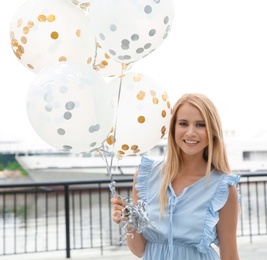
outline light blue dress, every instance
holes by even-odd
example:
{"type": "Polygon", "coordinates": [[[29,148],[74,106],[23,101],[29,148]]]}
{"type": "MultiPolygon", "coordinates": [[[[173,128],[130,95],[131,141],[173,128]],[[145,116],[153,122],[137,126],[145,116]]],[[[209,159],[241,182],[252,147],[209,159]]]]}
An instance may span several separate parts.
{"type": "Polygon", "coordinates": [[[143,157],[138,171],[138,176],[136,182],[136,186],[140,200],[147,202],[147,209],[148,217],[154,227],[147,227],[141,232],[146,240],[146,247],[143,260],[216,260],[220,259],[216,251],[211,245],[214,244],[218,246],[218,240],[216,230],[216,225],[219,220],[219,211],[227,201],[229,193],[229,186],[238,184],[240,176],[231,174],[222,174],[213,169],[208,177],[203,177],[182,191],[177,197],[170,183],[168,190],[168,206],[165,214],[160,219],[159,214],[159,193],[161,184],[163,179],[160,175],[160,170],[163,162],[153,160],[147,157],[143,157]]]}

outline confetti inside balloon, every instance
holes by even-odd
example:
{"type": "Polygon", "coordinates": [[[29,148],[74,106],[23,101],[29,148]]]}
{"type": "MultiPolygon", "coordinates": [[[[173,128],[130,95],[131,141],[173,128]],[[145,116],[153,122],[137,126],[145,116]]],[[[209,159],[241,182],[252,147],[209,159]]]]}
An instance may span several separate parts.
{"type": "Polygon", "coordinates": [[[167,93],[161,85],[149,76],[140,73],[128,72],[119,77],[117,77],[110,81],[109,85],[113,92],[114,104],[117,104],[116,121],[114,126],[106,141],[107,144],[112,151],[119,157],[140,154],[145,152],[151,149],[158,144],[168,131],[171,112],[171,107],[167,93]],[[118,95],[119,97],[119,101],[117,105],[118,95]]]}
{"type": "Polygon", "coordinates": [[[69,0],[28,0],[18,9],[13,18],[10,25],[10,30],[11,46],[14,53],[18,60],[28,69],[34,72],[38,72],[42,69],[56,62],[66,61],[79,62],[86,64],[93,63],[96,48],[94,31],[88,17],[83,11],[69,0]]]}
{"type": "Polygon", "coordinates": [[[75,153],[88,153],[99,148],[105,140],[113,124],[114,118],[114,110],[111,92],[107,86],[106,82],[95,71],[88,69],[88,66],[80,63],[64,62],[51,65],[39,72],[29,89],[27,99],[27,111],[30,122],[37,133],[42,139],[52,146],[58,149],[75,153]]]}
{"type": "Polygon", "coordinates": [[[174,11],[173,0],[92,0],[90,8],[90,18],[95,31],[97,41],[107,53],[109,55],[115,60],[122,63],[129,63],[134,62],[148,55],[158,48],[167,37],[170,32],[173,23],[174,15],[174,11]]]}

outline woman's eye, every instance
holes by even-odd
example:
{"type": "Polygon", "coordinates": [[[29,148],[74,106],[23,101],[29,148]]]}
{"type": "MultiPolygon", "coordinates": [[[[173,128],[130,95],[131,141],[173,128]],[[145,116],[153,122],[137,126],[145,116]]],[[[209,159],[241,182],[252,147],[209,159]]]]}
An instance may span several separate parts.
{"type": "Polygon", "coordinates": [[[179,122],[179,125],[182,126],[187,126],[187,123],[185,122],[179,122]]]}
{"type": "Polygon", "coordinates": [[[200,123],[195,126],[199,127],[205,127],[206,126],[205,123],[200,123]]]}

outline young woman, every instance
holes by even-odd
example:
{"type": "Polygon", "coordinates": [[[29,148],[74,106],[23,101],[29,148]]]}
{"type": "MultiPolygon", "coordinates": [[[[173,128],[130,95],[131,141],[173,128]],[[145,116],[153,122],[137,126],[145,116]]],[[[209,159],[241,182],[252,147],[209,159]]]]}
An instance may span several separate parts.
{"type": "MultiPolygon", "coordinates": [[[[146,260],[239,260],[237,246],[236,233],[238,214],[238,198],[237,185],[239,181],[239,176],[231,174],[224,145],[221,123],[217,110],[209,98],[201,94],[184,94],[174,106],[169,130],[167,151],[165,160],[161,162],[143,157],[134,179],[133,192],[133,199],[137,204],[139,199],[146,201],[148,217],[155,227],[148,227],[140,234],[135,232],[133,238],[127,237],[128,246],[133,254],[146,260]],[[219,246],[219,250],[214,249],[213,244],[219,246]]],[[[122,215],[123,205],[119,198],[114,198],[110,201],[115,205],[112,215],[114,222],[119,223],[122,215]]]]}

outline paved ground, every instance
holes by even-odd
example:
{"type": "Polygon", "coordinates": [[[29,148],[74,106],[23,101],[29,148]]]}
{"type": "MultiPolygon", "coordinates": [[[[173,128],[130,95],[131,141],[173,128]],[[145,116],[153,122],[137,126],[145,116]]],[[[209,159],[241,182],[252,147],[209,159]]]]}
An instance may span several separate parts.
{"type": "MultiPolygon", "coordinates": [[[[99,260],[97,259],[106,260],[135,260],[139,259],[131,254],[126,247],[121,247],[117,248],[114,247],[104,251],[103,255],[100,255],[99,249],[97,250],[91,250],[93,249],[77,251],[72,251],[70,259],[77,260],[99,260]]],[[[250,243],[248,238],[239,238],[238,241],[239,252],[240,260],[267,260],[267,236],[263,236],[265,237],[253,238],[253,243],[250,243]]],[[[41,253],[20,255],[14,256],[15,255],[9,256],[1,256],[1,260],[61,260],[66,259],[65,252],[54,252],[52,253],[41,253]]]]}

